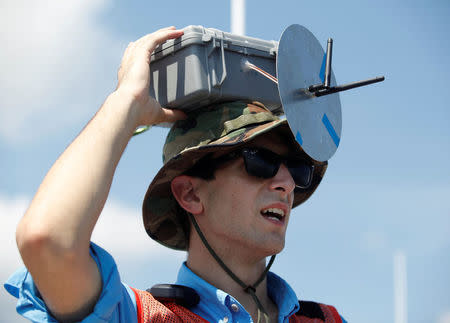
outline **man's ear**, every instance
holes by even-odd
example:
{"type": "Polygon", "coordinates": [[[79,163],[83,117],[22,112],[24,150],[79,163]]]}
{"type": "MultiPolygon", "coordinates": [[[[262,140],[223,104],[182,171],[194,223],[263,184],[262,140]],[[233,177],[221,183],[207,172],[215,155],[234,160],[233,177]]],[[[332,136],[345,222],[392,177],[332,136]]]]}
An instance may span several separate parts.
{"type": "Polygon", "coordinates": [[[172,193],[180,206],[188,212],[194,215],[197,215],[203,212],[203,205],[200,199],[196,193],[196,189],[199,179],[189,176],[185,175],[181,175],[174,178],[171,183],[171,187],[172,193]]]}

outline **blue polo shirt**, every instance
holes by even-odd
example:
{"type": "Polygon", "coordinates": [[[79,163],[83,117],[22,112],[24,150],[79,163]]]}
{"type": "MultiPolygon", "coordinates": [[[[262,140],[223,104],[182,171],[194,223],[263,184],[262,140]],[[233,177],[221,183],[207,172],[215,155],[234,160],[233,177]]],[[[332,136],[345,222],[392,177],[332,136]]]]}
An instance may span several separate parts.
{"type": "MultiPolygon", "coordinates": [[[[253,322],[251,316],[237,300],[232,296],[208,283],[190,270],[184,263],[180,269],[178,275],[177,284],[190,287],[196,290],[200,297],[200,303],[189,310],[211,322],[253,322]]],[[[299,306],[298,299],[295,293],[285,281],[273,273],[268,271],[267,278],[267,283],[268,295],[278,307],[278,322],[289,322],[289,317],[299,310],[299,306]]]]}
{"type": "MultiPolygon", "coordinates": [[[[92,313],[81,321],[86,323],[101,322],[110,322],[117,323],[121,322],[132,323],[137,323],[137,316],[135,295],[128,285],[121,282],[118,270],[114,260],[110,254],[92,242],[90,252],[97,264],[102,278],[103,285],[100,297],[92,313]]],[[[178,273],[177,284],[188,286],[195,289],[200,297],[200,303],[190,310],[211,322],[253,322],[249,314],[235,298],[211,285],[195,274],[183,263],[178,273]]],[[[18,313],[33,322],[58,322],[49,312],[36,287],[30,274],[24,267],[15,272],[4,285],[5,289],[18,300],[16,308],[18,313]]],[[[278,322],[288,322],[289,317],[299,309],[298,301],[295,293],[285,281],[269,271],[267,278],[268,294],[278,307],[279,313],[278,322]]]]}

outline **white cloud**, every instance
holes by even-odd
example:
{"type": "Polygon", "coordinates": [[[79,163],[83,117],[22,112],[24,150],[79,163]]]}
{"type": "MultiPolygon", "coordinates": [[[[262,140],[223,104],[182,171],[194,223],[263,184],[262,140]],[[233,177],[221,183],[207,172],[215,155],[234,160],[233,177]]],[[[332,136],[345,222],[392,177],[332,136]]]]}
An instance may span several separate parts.
{"type": "Polygon", "coordinates": [[[1,257],[0,278],[0,289],[2,290],[0,293],[0,310],[2,314],[0,320],[0,322],[25,322],[25,319],[19,319],[15,311],[15,301],[3,288],[3,284],[15,269],[22,265],[15,241],[15,229],[21,216],[25,211],[29,202],[29,199],[25,197],[17,197],[9,200],[7,197],[0,195],[0,253],[1,257]]]}
{"type": "MultiPolygon", "coordinates": [[[[107,4],[108,0],[50,0],[37,2],[33,1],[19,0],[15,1],[2,1],[0,16],[2,49],[0,53],[1,70],[0,77],[0,138],[10,143],[36,138],[38,134],[57,130],[65,123],[79,119],[97,107],[92,107],[93,93],[105,93],[102,67],[113,61],[120,63],[119,45],[108,32],[97,23],[97,16],[107,4]],[[32,134],[24,131],[32,127],[32,134]]],[[[116,71],[109,71],[110,76],[114,76],[116,71]]],[[[111,88],[115,85],[107,83],[111,88]]]]}
{"type": "MultiPolygon", "coordinates": [[[[184,253],[171,251],[155,242],[147,236],[143,227],[140,210],[136,208],[130,208],[114,201],[108,201],[101,215],[93,234],[93,240],[113,255],[120,268],[122,264],[126,265],[121,273],[130,283],[135,284],[138,278],[132,280],[128,277],[140,276],[142,285],[150,282],[144,278],[148,273],[149,263],[157,259],[159,263],[170,263],[179,264],[184,257],[184,253]]],[[[4,283],[12,272],[21,266],[22,262],[15,241],[15,227],[24,213],[31,199],[26,197],[20,197],[8,198],[0,193],[0,252],[2,265],[0,269],[0,282],[4,283]]],[[[4,319],[8,322],[17,322],[14,299],[1,288],[0,297],[0,309],[2,313],[0,323],[4,319]]],[[[162,273],[152,273],[161,277],[162,273]]]]}
{"type": "Polygon", "coordinates": [[[168,249],[150,239],[145,231],[142,220],[141,210],[138,208],[130,208],[113,201],[108,201],[98,221],[93,233],[92,240],[110,252],[119,261],[130,257],[137,258],[144,254],[146,255],[161,256],[167,254],[168,249]]]}
{"type": "Polygon", "coordinates": [[[440,315],[437,321],[437,323],[450,323],[450,310],[449,310],[445,312],[440,315]]]}
{"type": "Polygon", "coordinates": [[[29,199],[25,197],[18,197],[10,199],[0,195],[0,214],[1,218],[0,233],[0,253],[2,256],[2,265],[0,270],[0,274],[3,274],[7,271],[9,271],[21,264],[20,257],[16,247],[15,238],[15,229],[20,218],[25,211],[29,202],[29,199]]]}

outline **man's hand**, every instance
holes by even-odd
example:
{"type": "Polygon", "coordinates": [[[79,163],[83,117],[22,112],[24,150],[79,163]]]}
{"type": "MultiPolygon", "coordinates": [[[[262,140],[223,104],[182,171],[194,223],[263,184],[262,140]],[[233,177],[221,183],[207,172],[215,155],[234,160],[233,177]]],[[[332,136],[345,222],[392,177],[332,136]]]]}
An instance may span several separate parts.
{"type": "Polygon", "coordinates": [[[130,95],[134,101],[134,107],[136,111],[138,119],[138,125],[149,125],[165,122],[172,122],[185,117],[184,113],[178,110],[165,109],[161,107],[157,101],[149,95],[150,77],[150,58],[152,53],[157,46],[169,39],[179,38],[184,32],[181,30],[176,30],[175,27],[168,27],[142,37],[136,41],[129,44],[124,54],[118,73],[118,83],[116,91],[121,94],[130,95]]]}

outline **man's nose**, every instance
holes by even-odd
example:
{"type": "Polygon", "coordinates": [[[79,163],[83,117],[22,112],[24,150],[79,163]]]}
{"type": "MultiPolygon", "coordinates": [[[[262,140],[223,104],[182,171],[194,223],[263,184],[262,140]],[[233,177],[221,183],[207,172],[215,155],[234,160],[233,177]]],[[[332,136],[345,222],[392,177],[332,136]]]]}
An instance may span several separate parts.
{"type": "Polygon", "coordinates": [[[286,194],[290,194],[295,188],[295,184],[294,180],[287,167],[283,164],[281,164],[279,169],[276,175],[272,178],[271,185],[271,189],[272,189],[285,192],[286,194]]]}

